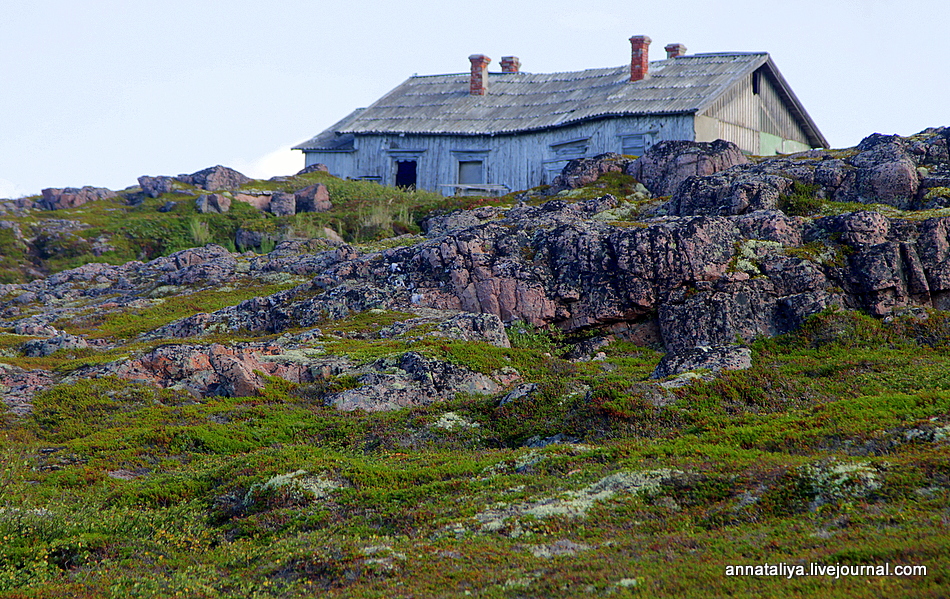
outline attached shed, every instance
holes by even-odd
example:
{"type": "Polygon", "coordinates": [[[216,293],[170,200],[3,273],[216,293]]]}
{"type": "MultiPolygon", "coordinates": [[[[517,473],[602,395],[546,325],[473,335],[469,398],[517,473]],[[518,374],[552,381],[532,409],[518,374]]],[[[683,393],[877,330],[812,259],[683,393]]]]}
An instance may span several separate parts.
{"type": "Polygon", "coordinates": [[[449,195],[458,192],[502,193],[551,182],[569,160],[609,152],[638,156],[660,140],[731,141],[750,154],[769,155],[829,146],[767,53],[715,53],[687,55],[682,44],[668,44],[666,60],[648,62],[649,37],[631,37],[632,57],[628,66],[546,74],[522,72],[517,57],[503,57],[502,72],[488,72],[489,57],[473,54],[469,73],[411,77],[368,108],[357,110],[314,138],[294,148],[305,152],[307,166],[323,162],[336,177],[374,180],[384,184],[438,190],[449,195]]]}

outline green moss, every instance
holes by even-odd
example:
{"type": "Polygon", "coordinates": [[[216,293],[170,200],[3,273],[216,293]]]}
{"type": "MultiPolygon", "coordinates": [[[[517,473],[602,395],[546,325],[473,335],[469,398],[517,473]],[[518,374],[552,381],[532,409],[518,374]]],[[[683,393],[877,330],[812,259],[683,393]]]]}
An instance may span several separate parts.
{"type": "Polygon", "coordinates": [[[808,216],[816,213],[820,211],[824,204],[823,200],[816,195],[820,186],[814,185],[807,185],[794,180],[791,192],[780,197],[778,205],[778,208],[790,216],[808,216]]]}
{"type": "Polygon", "coordinates": [[[148,307],[133,309],[112,313],[93,310],[84,315],[70,317],[55,325],[72,334],[82,335],[91,338],[108,338],[131,339],[143,333],[180,319],[199,313],[210,313],[255,297],[270,295],[296,286],[297,281],[289,281],[284,283],[273,285],[256,285],[244,286],[226,293],[213,289],[175,295],[159,299],[153,299],[148,307]]]}

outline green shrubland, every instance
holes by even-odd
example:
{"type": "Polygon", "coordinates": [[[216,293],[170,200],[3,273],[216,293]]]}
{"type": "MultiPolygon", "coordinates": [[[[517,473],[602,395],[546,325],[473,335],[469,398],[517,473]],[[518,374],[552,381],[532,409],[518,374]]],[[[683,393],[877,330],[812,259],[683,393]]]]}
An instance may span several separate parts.
{"type": "Polygon", "coordinates": [[[499,406],[500,397],[462,396],[446,402],[383,413],[339,412],[322,404],[323,394],[358,384],[345,376],[315,387],[274,380],[258,396],[196,398],[183,391],[161,390],[111,378],[68,382],[35,396],[33,412],[24,418],[6,418],[0,436],[0,597],[308,597],[450,596],[466,590],[487,597],[665,596],[940,597],[950,552],[945,511],[950,495],[950,364],[946,313],[881,321],[850,312],[819,313],[796,333],[754,343],[754,367],[663,392],[645,382],[660,354],[618,341],[606,349],[604,361],[568,362],[558,356],[576,340],[526,327],[512,348],[448,341],[373,340],[371,332],[405,316],[377,311],[325,324],[324,350],[366,360],[411,350],[486,372],[510,365],[537,389],[523,398],[499,406]],[[724,577],[725,565],[768,563],[927,564],[927,577],[850,577],[837,580],[771,577],[724,577]],[[559,434],[578,441],[525,448],[524,442],[559,434]],[[664,473],[642,492],[629,485],[644,473],[664,473]]]}

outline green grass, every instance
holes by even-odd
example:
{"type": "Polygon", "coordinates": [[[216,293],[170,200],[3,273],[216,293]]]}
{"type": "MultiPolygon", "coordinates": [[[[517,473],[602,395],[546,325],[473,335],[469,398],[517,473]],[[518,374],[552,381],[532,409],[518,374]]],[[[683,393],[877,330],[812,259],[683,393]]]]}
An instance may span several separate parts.
{"type": "Polygon", "coordinates": [[[0,597],[306,597],[448,597],[466,589],[485,597],[667,596],[940,597],[950,561],[945,509],[949,499],[950,365],[942,312],[925,321],[898,319],[887,324],[843,311],[815,316],[799,333],[755,343],[753,368],[675,390],[674,403],[655,404],[643,381],[660,355],[622,342],[607,348],[605,362],[567,363],[535,347],[498,348],[472,343],[359,339],[405,315],[375,311],[330,324],[342,337],[322,343],[328,352],[361,351],[363,358],[411,349],[487,372],[507,364],[538,388],[530,397],[499,407],[497,398],[469,397],[382,414],[340,413],[324,406],[320,395],[354,382],[338,379],[319,388],[275,380],[256,397],[204,399],[109,378],[65,384],[37,395],[30,417],[4,421],[0,442],[0,597]],[[726,565],[766,563],[927,564],[929,576],[826,579],[724,576],[726,565]],[[542,502],[561,501],[611,475],[661,469],[680,472],[645,495],[618,493],[592,502],[584,517],[532,515],[525,510],[542,502]],[[585,444],[519,448],[523,440],[559,433],[579,437],[585,444]],[[443,430],[433,425],[449,410],[478,426],[443,430]],[[481,524],[490,510],[509,510],[493,533],[481,524]]]}
{"type": "MultiPolygon", "coordinates": [[[[133,206],[118,199],[91,202],[77,208],[55,211],[34,211],[25,216],[3,217],[20,226],[25,237],[35,239],[29,246],[14,239],[11,229],[0,229],[0,283],[23,282],[31,278],[27,268],[49,274],[94,262],[120,264],[133,260],[149,260],[184,249],[214,243],[231,249],[265,251],[273,249],[273,238],[262,247],[236,249],[235,236],[239,228],[270,233],[276,239],[292,239],[324,237],[324,228],[331,229],[351,243],[375,242],[407,233],[419,233],[419,220],[434,211],[460,208],[474,200],[447,198],[433,192],[400,190],[364,181],[345,181],[323,173],[309,173],[279,182],[254,180],[239,191],[295,191],[312,184],[323,182],[328,188],[334,207],[326,213],[305,213],[280,218],[261,212],[243,202],[233,201],[230,210],[223,214],[199,214],[195,205],[195,196],[171,193],[155,198],[148,198],[133,206]],[[48,219],[67,219],[81,224],[80,230],[59,234],[44,235],[42,221],[48,219]],[[175,209],[164,213],[157,210],[168,202],[175,202],[175,209]],[[103,240],[104,246],[94,249],[95,240],[103,240]]],[[[203,193],[195,188],[182,184],[178,188],[203,193]]]]}
{"type": "Polygon", "coordinates": [[[90,339],[105,338],[132,339],[143,333],[180,319],[199,313],[210,313],[255,297],[264,296],[295,287],[295,282],[275,285],[251,285],[241,286],[224,293],[217,289],[210,289],[152,300],[152,306],[112,313],[95,310],[81,317],[71,317],[55,325],[71,334],[82,335],[90,339]]]}

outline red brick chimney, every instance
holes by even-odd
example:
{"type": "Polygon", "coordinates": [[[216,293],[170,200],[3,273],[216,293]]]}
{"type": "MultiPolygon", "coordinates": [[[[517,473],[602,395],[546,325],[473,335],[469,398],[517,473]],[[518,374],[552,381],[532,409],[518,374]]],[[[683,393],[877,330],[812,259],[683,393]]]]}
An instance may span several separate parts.
{"type": "Polygon", "coordinates": [[[670,59],[685,55],[687,50],[686,46],[680,43],[671,43],[664,48],[667,53],[667,59],[670,59]]]}
{"type": "Polygon", "coordinates": [[[503,73],[518,73],[521,65],[520,61],[517,57],[513,56],[506,56],[501,58],[501,67],[503,73]]]}
{"type": "Polygon", "coordinates": [[[476,54],[469,57],[471,64],[470,95],[486,95],[488,91],[488,65],[492,59],[482,54],[476,54]]]}
{"type": "Polygon", "coordinates": [[[632,48],[630,81],[633,82],[641,80],[649,76],[648,70],[649,66],[648,50],[649,46],[652,41],[650,37],[644,35],[642,36],[634,36],[630,38],[632,48]]]}

